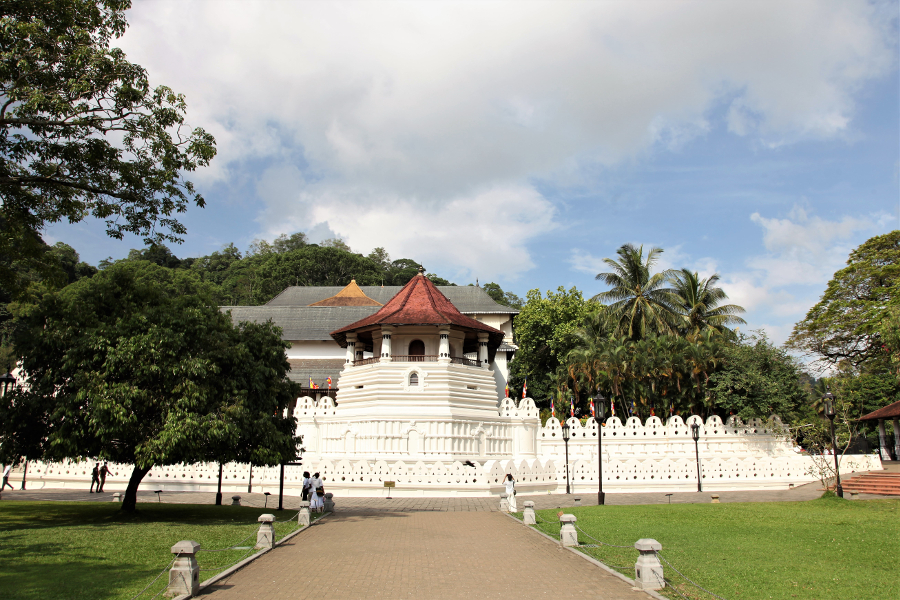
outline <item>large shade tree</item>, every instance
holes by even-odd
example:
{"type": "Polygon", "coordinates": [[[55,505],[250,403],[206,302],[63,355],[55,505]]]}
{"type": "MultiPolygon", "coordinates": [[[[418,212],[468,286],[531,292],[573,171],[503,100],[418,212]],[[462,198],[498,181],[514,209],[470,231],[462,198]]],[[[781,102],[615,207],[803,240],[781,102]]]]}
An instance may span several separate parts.
{"type": "Polygon", "coordinates": [[[26,377],[24,391],[4,396],[0,406],[0,459],[26,457],[52,460],[93,457],[134,465],[122,508],[134,509],[138,485],[153,466],[206,460],[231,447],[226,459],[237,457],[259,464],[275,464],[296,458],[295,422],[283,412],[298,390],[285,377],[289,367],[278,331],[270,324],[241,324],[237,326],[211,302],[207,287],[189,270],[171,270],[142,260],[114,264],[91,278],[79,280],[58,292],[46,292],[34,305],[20,306],[14,339],[26,377]]]}
{"type": "Polygon", "coordinates": [[[110,45],[127,27],[125,16],[131,0],[5,0],[0,18],[0,258],[0,285],[11,289],[22,285],[11,263],[18,259],[40,261],[42,249],[38,235],[46,224],[61,221],[77,222],[89,215],[106,220],[108,235],[120,239],[128,232],[152,241],[179,240],[186,228],[174,217],[192,204],[203,206],[205,201],[183,174],[208,164],[215,154],[215,139],[202,129],[185,126],[186,99],[165,86],[152,87],[145,69],[128,61],[121,50],[110,45]]]}

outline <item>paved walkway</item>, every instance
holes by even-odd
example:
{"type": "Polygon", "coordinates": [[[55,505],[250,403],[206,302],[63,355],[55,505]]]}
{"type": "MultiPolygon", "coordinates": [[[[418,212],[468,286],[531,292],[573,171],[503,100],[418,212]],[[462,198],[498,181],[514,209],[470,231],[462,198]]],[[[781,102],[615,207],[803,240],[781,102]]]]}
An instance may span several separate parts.
{"type": "Polygon", "coordinates": [[[650,600],[648,595],[632,589],[630,585],[501,514],[488,512],[444,512],[422,511],[369,513],[343,512],[331,515],[268,554],[206,590],[202,596],[214,600],[351,599],[362,598],[526,598],[632,600],[650,600]]]}

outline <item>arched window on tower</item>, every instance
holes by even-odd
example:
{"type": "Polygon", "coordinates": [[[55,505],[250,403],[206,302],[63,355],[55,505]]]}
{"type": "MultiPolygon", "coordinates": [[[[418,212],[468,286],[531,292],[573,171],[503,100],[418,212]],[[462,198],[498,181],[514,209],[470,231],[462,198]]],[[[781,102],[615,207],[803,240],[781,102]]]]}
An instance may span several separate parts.
{"type": "Polygon", "coordinates": [[[419,377],[417,372],[414,372],[409,375],[409,386],[418,386],[419,384],[419,377]]]}
{"type": "Polygon", "coordinates": [[[412,340],[409,345],[408,354],[411,356],[424,356],[425,352],[425,343],[421,340],[412,340]]]}

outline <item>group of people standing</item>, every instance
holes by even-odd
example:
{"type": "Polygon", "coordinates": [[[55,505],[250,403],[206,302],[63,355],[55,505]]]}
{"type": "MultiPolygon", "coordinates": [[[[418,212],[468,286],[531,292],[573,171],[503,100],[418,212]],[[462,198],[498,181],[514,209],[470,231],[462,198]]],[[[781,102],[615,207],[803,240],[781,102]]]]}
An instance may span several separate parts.
{"type": "Polygon", "coordinates": [[[90,493],[94,493],[94,486],[97,486],[96,493],[103,493],[103,489],[107,475],[112,473],[108,468],[108,463],[104,462],[101,467],[100,463],[96,463],[92,471],[92,479],[90,493]]]}
{"type": "Polygon", "coordinates": [[[314,473],[311,477],[309,472],[305,471],[303,477],[301,500],[310,502],[310,511],[315,512],[320,512],[324,511],[324,485],[319,472],[314,473]]]}

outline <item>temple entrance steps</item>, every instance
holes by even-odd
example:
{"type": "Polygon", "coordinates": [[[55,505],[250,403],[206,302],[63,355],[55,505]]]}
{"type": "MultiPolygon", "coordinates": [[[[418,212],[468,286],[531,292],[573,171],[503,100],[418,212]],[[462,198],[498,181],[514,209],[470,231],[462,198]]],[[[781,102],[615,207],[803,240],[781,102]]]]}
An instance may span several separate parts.
{"type": "Polygon", "coordinates": [[[888,473],[867,473],[842,482],[842,487],[845,492],[856,492],[869,494],[890,495],[900,496],[900,473],[896,472],[890,472],[888,473]]]}

